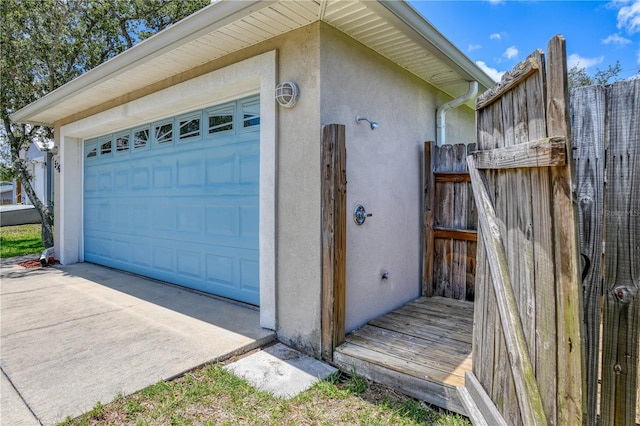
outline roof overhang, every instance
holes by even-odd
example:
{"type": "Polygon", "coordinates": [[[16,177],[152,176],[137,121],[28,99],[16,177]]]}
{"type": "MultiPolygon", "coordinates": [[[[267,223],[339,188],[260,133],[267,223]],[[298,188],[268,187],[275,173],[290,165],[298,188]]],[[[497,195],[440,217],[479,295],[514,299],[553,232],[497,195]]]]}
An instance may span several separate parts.
{"type": "Polygon", "coordinates": [[[212,4],[53,91],[11,115],[12,121],[50,126],[66,118],[171,77],[250,46],[318,21],[323,21],[365,45],[437,88],[455,98],[467,90],[469,81],[477,81],[481,92],[492,86],[494,81],[447,39],[409,4],[404,1],[360,0],[268,0],[246,1],[220,0],[212,4]]]}

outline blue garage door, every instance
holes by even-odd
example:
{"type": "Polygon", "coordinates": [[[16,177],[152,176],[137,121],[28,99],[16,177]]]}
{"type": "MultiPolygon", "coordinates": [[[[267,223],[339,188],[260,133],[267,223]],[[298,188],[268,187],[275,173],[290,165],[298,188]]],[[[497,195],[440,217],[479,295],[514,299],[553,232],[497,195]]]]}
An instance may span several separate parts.
{"type": "Polygon", "coordinates": [[[259,135],[260,121],[259,98],[253,97],[201,110],[85,141],[84,194],[84,260],[151,277],[256,305],[259,301],[258,225],[259,221],[259,135]]]}

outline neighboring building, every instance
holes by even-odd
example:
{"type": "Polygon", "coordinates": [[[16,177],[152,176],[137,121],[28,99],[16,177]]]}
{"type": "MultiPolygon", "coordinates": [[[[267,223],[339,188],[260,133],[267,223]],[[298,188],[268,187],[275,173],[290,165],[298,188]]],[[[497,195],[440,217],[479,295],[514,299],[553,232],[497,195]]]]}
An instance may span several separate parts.
{"type": "MultiPolygon", "coordinates": [[[[60,165],[55,181],[56,255],[64,265],[85,260],[165,280],[260,306],[261,326],[276,330],[281,340],[317,356],[321,338],[321,126],[333,123],[346,125],[348,207],[361,203],[374,215],[362,226],[356,226],[349,212],[347,236],[347,292],[346,327],[349,331],[421,294],[421,143],[436,138],[436,108],[467,91],[471,81],[477,81],[482,92],[494,82],[404,1],[286,1],[218,1],[13,114],[14,121],[54,125],[60,165]],[[273,98],[277,84],[288,80],[297,83],[300,97],[293,108],[280,107],[273,98]],[[359,114],[379,123],[378,129],[355,120],[359,114]],[[389,271],[388,279],[380,279],[381,270],[389,271]]],[[[447,142],[475,142],[474,113],[471,102],[449,112],[446,123],[447,142]]]]}
{"type": "MultiPolygon", "coordinates": [[[[31,182],[34,190],[41,201],[46,204],[54,200],[49,200],[47,196],[47,171],[46,154],[39,150],[35,143],[31,143],[28,150],[22,151],[21,155],[25,160],[27,170],[32,177],[31,182]]],[[[25,191],[22,190],[23,184],[17,178],[10,182],[2,182],[2,204],[17,204],[32,205],[31,201],[28,197],[25,191]]]]}
{"type": "MultiPolygon", "coordinates": [[[[46,185],[47,173],[46,154],[45,154],[39,150],[35,143],[31,143],[28,150],[25,153],[26,168],[32,177],[31,184],[38,198],[46,205],[48,201],[46,194],[46,185]]],[[[18,203],[26,205],[32,205],[31,201],[24,190],[21,190],[18,203]]]]}
{"type": "Polygon", "coordinates": [[[15,204],[15,194],[16,190],[14,182],[0,182],[0,204],[2,205],[15,204]]]}

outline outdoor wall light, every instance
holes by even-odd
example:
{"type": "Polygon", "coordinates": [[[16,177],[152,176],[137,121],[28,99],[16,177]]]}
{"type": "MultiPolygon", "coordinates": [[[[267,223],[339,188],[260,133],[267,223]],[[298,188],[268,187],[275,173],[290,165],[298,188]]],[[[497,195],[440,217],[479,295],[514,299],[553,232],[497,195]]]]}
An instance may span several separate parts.
{"type": "Polygon", "coordinates": [[[275,94],[275,98],[279,105],[286,108],[292,108],[296,103],[298,99],[299,95],[299,91],[298,87],[295,82],[290,81],[286,81],[281,83],[276,86],[275,94]]]}
{"type": "Polygon", "coordinates": [[[365,117],[360,116],[356,116],[356,121],[359,125],[360,121],[366,121],[370,124],[371,130],[372,130],[376,129],[379,125],[378,123],[369,119],[365,117]]]}

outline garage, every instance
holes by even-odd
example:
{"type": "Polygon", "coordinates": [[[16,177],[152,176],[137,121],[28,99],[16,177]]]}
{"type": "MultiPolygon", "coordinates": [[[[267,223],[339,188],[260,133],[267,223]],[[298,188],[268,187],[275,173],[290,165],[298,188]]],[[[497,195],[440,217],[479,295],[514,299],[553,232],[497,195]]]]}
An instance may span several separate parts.
{"type": "Polygon", "coordinates": [[[85,140],[84,145],[84,175],[83,202],[84,260],[139,274],[255,305],[259,305],[259,193],[260,171],[260,104],[258,95],[170,117],[85,140]]]}

